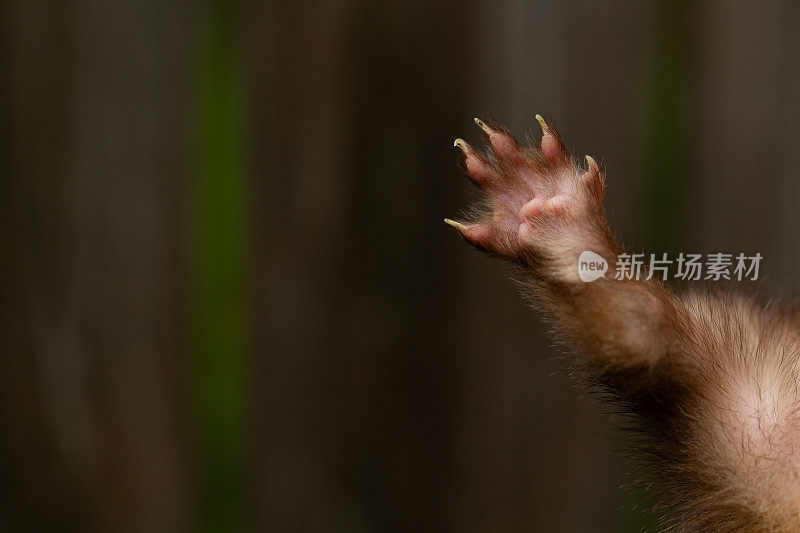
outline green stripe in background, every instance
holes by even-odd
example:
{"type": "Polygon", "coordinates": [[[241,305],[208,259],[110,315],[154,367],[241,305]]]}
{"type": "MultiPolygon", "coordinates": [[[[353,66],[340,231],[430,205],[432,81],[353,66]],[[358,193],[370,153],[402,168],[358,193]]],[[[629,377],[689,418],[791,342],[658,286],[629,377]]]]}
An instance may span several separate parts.
{"type": "MultiPolygon", "coordinates": [[[[640,94],[639,122],[640,154],[642,170],[639,201],[641,230],[637,240],[642,252],[659,254],[667,252],[672,258],[685,243],[686,231],[685,225],[687,177],[690,163],[690,141],[689,108],[692,83],[691,74],[691,4],[686,0],[656,0],[650,4],[651,8],[652,39],[646,61],[645,76],[640,94]]],[[[653,502],[648,502],[644,491],[630,494],[626,507],[630,510],[623,514],[618,531],[637,532],[662,529],[657,526],[661,514],[650,510],[653,502]]]]}
{"type": "Polygon", "coordinates": [[[690,114],[691,68],[690,55],[693,35],[691,25],[691,3],[686,0],[657,0],[652,6],[653,39],[649,56],[646,60],[645,80],[641,97],[640,119],[641,159],[643,171],[641,186],[642,247],[649,253],[677,253],[685,241],[686,191],[690,160],[690,114]]]}
{"type": "MultiPolygon", "coordinates": [[[[656,0],[650,4],[652,34],[639,101],[639,153],[642,169],[639,203],[640,231],[636,240],[642,252],[659,254],[667,252],[671,258],[686,244],[685,226],[687,177],[690,163],[690,141],[689,108],[692,83],[691,74],[691,4],[685,0],[656,0]]],[[[626,504],[628,511],[622,514],[617,530],[629,532],[660,530],[658,524],[662,514],[650,510],[653,502],[649,502],[643,490],[629,494],[626,504]]]]}
{"type": "Polygon", "coordinates": [[[195,90],[194,162],[190,196],[191,338],[191,359],[194,423],[197,454],[197,528],[206,531],[240,531],[247,529],[244,463],[245,451],[245,404],[247,355],[251,349],[247,302],[249,229],[246,208],[243,65],[240,47],[240,16],[238,3],[224,0],[208,0],[204,6],[195,90]]]}

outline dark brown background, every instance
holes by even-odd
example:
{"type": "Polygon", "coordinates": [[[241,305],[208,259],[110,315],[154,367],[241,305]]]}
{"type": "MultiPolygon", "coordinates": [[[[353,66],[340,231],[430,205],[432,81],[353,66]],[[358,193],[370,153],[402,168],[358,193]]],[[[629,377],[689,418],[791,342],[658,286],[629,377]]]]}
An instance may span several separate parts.
{"type": "Polygon", "coordinates": [[[0,14],[2,109],[0,276],[4,283],[0,321],[0,530],[519,531],[636,531],[646,521],[634,507],[640,496],[623,492],[626,465],[599,403],[572,384],[540,323],[519,298],[503,267],[469,249],[440,219],[460,214],[472,197],[451,145],[455,136],[482,142],[471,117],[496,118],[521,137],[533,128],[535,112],[554,119],[576,156],[591,153],[608,167],[610,217],[641,251],[761,252],[764,272],[779,289],[796,290],[800,142],[800,8],[794,2],[549,1],[252,1],[28,2],[4,2],[0,14]]]}

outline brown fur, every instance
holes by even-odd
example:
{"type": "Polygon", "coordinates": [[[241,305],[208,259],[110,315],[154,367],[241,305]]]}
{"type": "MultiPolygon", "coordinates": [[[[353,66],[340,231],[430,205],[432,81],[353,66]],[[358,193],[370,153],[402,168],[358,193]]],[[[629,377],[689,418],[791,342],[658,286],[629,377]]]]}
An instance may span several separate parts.
{"type": "Polygon", "coordinates": [[[582,250],[594,250],[609,261],[609,271],[613,277],[615,257],[621,252],[607,224],[602,207],[605,176],[590,162],[583,172],[570,160],[556,131],[544,125],[540,146],[520,147],[503,128],[485,127],[493,150],[482,156],[463,143],[465,167],[486,193],[489,210],[472,223],[458,229],[474,246],[515,263],[523,291],[551,322],[557,338],[577,353],[581,366],[592,376],[593,382],[638,418],[630,441],[639,452],[642,480],[665,513],[663,528],[672,531],[800,531],[800,313],[796,304],[772,302],[754,294],[738,294],[728,289],[692,288],[676,294],[658,280],[622,281],[606,278],[586,284],[577,278],[576,260],[582,250]],[[532,205],[529,200],[555,198],[558,202],[532,205]]]}

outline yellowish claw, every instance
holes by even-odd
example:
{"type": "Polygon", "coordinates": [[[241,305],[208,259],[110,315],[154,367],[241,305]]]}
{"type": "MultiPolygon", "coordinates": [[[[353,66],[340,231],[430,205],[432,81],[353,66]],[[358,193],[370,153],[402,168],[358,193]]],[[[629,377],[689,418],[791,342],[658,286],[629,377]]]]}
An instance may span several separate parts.
{"type": "Polygon", "coordinates": [[[536,114],[534,118],[538,121],[543,132],[545,132],[548,130],[548,126],[546,122],[540,114],[536,114]]]}
{"type": "Polygon", "coordinates": [[[459,230],[459,231],[463,231],[467,229],[468,228],[464,225],[454,220],[445,217],[444,222],[447,224],[459,230]]]}
{"type": "Polygon", "coordinates": [[[474,118],[475,123],[488,135],[489,135],[493,132],[492,131],[483,121],[476,117],[477,118],[474,118]]]}
{"type": "Polygon", "coordinates": [[[460,138],[457,138],[454,142],[454,147],[457,147],[466,153],[467,152],[467,148],[466,144],[464,140],[460,138]]]}

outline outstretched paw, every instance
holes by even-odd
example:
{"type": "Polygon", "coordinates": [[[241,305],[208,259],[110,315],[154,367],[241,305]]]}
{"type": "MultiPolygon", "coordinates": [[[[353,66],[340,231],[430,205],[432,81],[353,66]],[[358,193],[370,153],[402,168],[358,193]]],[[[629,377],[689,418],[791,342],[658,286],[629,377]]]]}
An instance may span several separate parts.
{"type": "Polygon", "coordinates": [[[538,145],[522,146],[502,127],[487,124],[476,118],[475,122],[486,134],[490,147],[486,153],[480,153],[461,139],[456,139],[455,144],[462,152],[464,170],[484,192],[487,208],[472,222],[459,222],[449,219],[444,221],[456,228],[469,242],[479,248],[514,261],[533,264],[548,258],[565,258],[592,246],[599,247],[606,243],[609,232],[603,216],[604,177],[593,158],[586,156],[586,169],[578,169],[570,158],[558,133],[537,114],[542,132],[538,145]]]}

